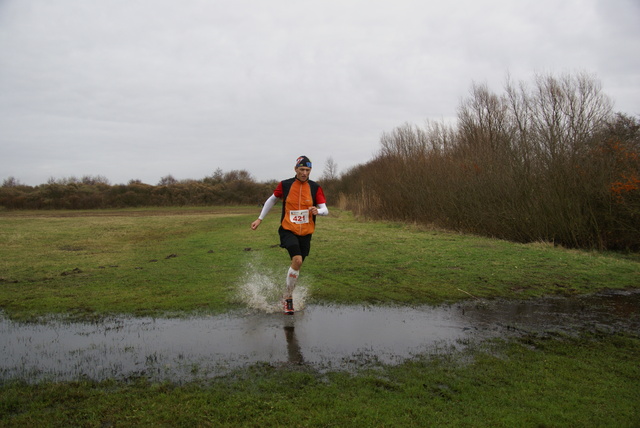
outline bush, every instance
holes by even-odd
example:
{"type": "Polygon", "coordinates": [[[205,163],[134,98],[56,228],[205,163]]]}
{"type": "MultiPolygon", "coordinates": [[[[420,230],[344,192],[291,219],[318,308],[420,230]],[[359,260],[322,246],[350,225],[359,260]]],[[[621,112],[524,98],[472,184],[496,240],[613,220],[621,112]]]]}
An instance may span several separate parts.
{"type": "Polygon", "coordinates": [[[45,184],[33,187],[21,185],[18,181],[12,178],[6,180],[0,190],[0,205],[8,209],[83,209],[158,206],[189,206],[258,204],[264,202],[275,187],[275,183],[257,183],[247,171],[232,171],[227,173],[221,173],[216,179],[206,178],[202,180],[177,180],[170,175],[163,177],[156,186],[145,184],[137,180],[132,180],[127,184],[110,185],[107,180],[101,177],[84,177],[80,180],[73,177],[60,179],[51,179],[45,184]]]}

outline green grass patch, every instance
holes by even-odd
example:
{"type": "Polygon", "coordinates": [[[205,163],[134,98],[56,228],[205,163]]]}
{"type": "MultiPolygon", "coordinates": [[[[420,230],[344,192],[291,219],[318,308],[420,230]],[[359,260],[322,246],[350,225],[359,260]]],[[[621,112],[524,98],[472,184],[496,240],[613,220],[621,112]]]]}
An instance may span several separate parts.
{"type": "Polygon", "coordinates": [[[511,343],[496,341],[462,353],[443,356],[426,356],[399,366],[379,368],[356,375],[336,372],[318,373],[303,367],[260,365],[217,379],[184,385],[151,382],[141,379],[127,383],[110,381],[100,382],[47,383],[35,385],[13,382],[0,386],[0,421],[3,426],[205,426],[228,427],[271,426],[333,426],[348,427],[381,426],[405,427],[426,426],[531,427],[550,426],[559,427],[636,426],[639,419],[640,375],[637,359],[640,354],[640,338],[623,335],[575,338],[530,336],[511,343]]]}
{"type": "MultiPolygon", "coordinates": [[[[9,317],[27,319],[47,314],[69,314],[81,317],[117,313],[156,315],[176,312],[223,311],[240,304],[237,295],[238,286],[251,271],[268,272],[275,281],[284,280],[288,259],[286,252],[278,246],[277,228],[279,217],[276,208],[256,232],[248,227],[259,211],[259,207],[223,207],[192,209],[150,209],[79,211],[0,212],[0,306],[9,317]]],[[[569,250],[542,243],[521,244],[394,223],[357,221],[350,213],[334,209],[328,218],[319,218],[310,256],[303,266],[301,281],[310,291],[311,301],[351,303],[435,304],[477,297],[532,297],[553,294],[563,295],[594,292],[602,289],[635,287],[640,281],[640,257],[636,255],[569,250]]]]}
{"type": "Polygon", "coordinates": [[[412,225],[382,222],[358,222],[347,213],[338,213],[338,218],[321,219],[320,230],[314,238],[316,255],[304,270],[315,277],[313,293],[315,298],[341,302],[404,303],[416,304],[450,302],[471,297],[508,297],[523,298],[554,294],[564,295],[593,292],[607,287],[614,288],[636,287],[640,282],[640,256],[570,250],[543,243],[519,244],[501,240],[427,229],[412,225]]]}

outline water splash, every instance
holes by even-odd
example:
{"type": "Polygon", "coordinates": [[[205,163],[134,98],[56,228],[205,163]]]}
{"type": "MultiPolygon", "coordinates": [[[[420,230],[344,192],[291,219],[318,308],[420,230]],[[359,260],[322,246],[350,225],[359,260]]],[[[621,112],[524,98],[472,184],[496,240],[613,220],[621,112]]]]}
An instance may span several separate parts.
{"type": "MultiPolygon", "coordinates": [[[[266,268],[259,262],[259,258],[247,263],[245,270],[245,274],[240,282],[238,292],[239,299],[249,308],[260,312],[271,313],[282,311],[282,295],[286,287],[285,283],[288,266],[283,267],[277,271],[272,268],[266,268]]],[[[308,293],[308,289],[302,280],[300,280],[293,293],[294,306],[297,312],[304,309],[308,293]]]]}

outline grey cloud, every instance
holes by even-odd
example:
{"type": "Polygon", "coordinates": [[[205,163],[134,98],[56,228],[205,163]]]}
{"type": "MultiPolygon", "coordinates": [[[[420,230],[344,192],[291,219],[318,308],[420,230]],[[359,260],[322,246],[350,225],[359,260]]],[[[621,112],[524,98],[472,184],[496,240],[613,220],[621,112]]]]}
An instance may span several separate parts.
{"type": "Polygon", "coordinates": [[[536,71],[560,73],[586,70],[597,74],[621,111],[636,113],[640,85],[638,52],[640,37],[637,27],[638,3],[631,0],[611,1],[467,1],[441,3],[417,1],[272,1],[244,0],[228,3],[206,1],[128,0],[87,2],[82,0],[5,0],[0,6],[0,180],[11,175],[28,184],[40,184],[48,178],[100,174],[117,183],[136,178],[153,184],[169,172],[177,178],[203,178],[219,167],[224,170],[247,169],[261,180],[283,178],[291,173],[293,159],[303,152],[313,158],[318,171],[330,155],[342,170],[370,159],[377,149],[380,134],[406,122],[422,124],[425,119],[451,119],[473,81],[485,82],[499,92],[508,71],[515,80],[529,80],[536,71]]]}

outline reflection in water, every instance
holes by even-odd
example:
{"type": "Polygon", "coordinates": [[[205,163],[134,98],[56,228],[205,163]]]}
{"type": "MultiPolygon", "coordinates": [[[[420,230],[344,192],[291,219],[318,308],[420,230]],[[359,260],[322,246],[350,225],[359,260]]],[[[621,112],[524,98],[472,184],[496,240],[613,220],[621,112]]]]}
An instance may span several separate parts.
{"type": "Polygon", "coordinates": [[[376,363],[398,364],[417,355],[448,352],[453,348],[460,349],[477,340],[529,331],[561,331],[569,333],[583,328],[640,333],[640,294],[637,290],[569,299],[553,298],[525,301],[473,301],[461,304],[418,308],[379,306],[310,306],[292,316],[258,311],[186,318],[148,318],[114,317],[95,322],[75,323],[54,319],[41,323],[13,322],[0,315],[0,379],[20,378],[28,381],[53,380],[128,378],[142,375],[157,380],[186,381],[216,376],[259,362],[274,364],[306,364],[321,370],[350,370],[376,363]]]}
{"type": "Polygon", "coordinates": [[[295,328],[292,324],[291,326],[285,326],[284,328],[287,346],[288,356],[288,362],[294,364],[304,364],[304,359],[301,350],[300,346],[296,337],[295,328]]]}

